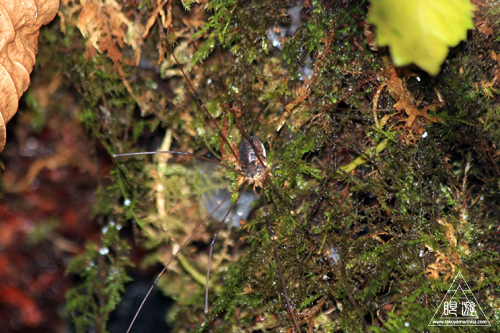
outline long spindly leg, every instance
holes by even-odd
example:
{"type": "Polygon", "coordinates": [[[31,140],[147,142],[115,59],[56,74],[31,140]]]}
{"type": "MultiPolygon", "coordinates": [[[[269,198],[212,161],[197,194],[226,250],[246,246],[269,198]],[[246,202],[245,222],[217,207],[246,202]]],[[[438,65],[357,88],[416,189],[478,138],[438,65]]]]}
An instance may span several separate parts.
{"type": "Polygon", "coordinates": [[[191,82],[187,76],[182,66],[179,62],[173,51],[170,52],[172,56],[178,66],[190,89],[193,95],[200,107],[209,119],[215,126],[218,132],[224,143],[228,145],[232,155],[237,158],[237,155],[232,146],[215,119],[208,110],[205,105],[203,101],[199,95],[191,82]]]}
{"type": "Polygon", "coordinates": [[[242,193],[243,193],[248,189],[249,185],[246,185],[243,191],[239,192],[237,197],[228,210],[220,222],[212,240],[210,244],[209,251],[207,270],[206,280],[205,299],[205,304],[204,311],[206,316],[209,311],[208,305],[209,285],[209,281],[211,264],[213,249],[216,240],[221,230],[225,223],[226,219],[230,213],[236,205],[242,193]]]}
{"type": "Polygon", "coordinates": [[[263,197],[264,199],[264,204],[266,212],[265,217],[266,215],[266,223],[269,235],[271,239],[273,246],[273,251],[277,266],[277,273],[278,273],[282,289],[284,299],[286,304],[287,310],[290,316],[291,321],[296,332],[300,332],[300,326],[296,318],[295,313],[290,301],[287,290],[286,284],[284,279],[282,266],[277,245],[276,237],[274,234],[268,212],[268,208],[267,199],[264,191],[263,197]]]}
{"type": "Polygon", "coordinates": [[[188,238],[178,249],[163,268],[161,272],[157,276],[144,298],[134,316],[127,330],[127,333],[130,332],[135,322],[145,303],[161,277],[165,272],[173,261],[176,258],[180,255],[185,246],[187,246],[197,233],[212,216],[231,196],[229,193],[220,204],[200,223],[193,232],[188,238]]]}
{"type": "MultiPolygon", "coordinates": [[[[278,275],[279,275],[286,306],[291,318],[292,324],[296,332],[300,332],[300,327],[297,320],[289,299],[284,280],[282,267],[278,251],[277,243],[271,228],[271,224],[268,216],[266,216],[268,228],[273,244],[275,258],[278,268],[278,275]]],[[[184,71],[175,54],[171,52],[173,58],[187,82],[190,90],[202,110],[215,126],[225,144],[227,144],[232,154],[238,160],[239,156],[232,147],[232,146],[217,122],[207,109],[204,103],[184,71]]],[[[243,137],[248,141],[254,152],[257,159],[261,165],[266,165],[266,160],[265,156],[261,156],[259,152],[260,147],[258,147],[237,116],[232,107],[232,101],[229,99],[230,110],[234,117],[238,127],[241,132],[243,137]]],[[[207,282],[205,302],[205,312],[208,312],[208,283],[210,263],[207,274],[207,282]]],[[[218,233],[222,227],[223,223],[221,223],[213,240],[210,249],[209,262],[211,258],[214,243],[218,233]]],[[[266,202],[266,211],[267,209],[267,200],[266,202]]],[[[262,178],[265,179],[265,174],[262,178]]]]}

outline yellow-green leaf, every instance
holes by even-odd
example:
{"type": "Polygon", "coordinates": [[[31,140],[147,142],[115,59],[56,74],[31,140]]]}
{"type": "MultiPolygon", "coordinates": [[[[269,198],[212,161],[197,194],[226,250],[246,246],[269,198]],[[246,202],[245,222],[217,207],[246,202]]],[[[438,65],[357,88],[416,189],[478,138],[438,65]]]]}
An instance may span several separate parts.
{"type": "Polygon", "coordinates": [[[473,28],[472,13],[473,7],[470,0],[371,0],[371,9],[368,21],[376,26],[376,37],[378,46],[389,46],[392,58],[396,66],[402,66],[414,63],[432,75],[438,75],[442,63],[447,56],[449,47],[455,46],[462,40],[466,39],[467,30],[473,28]]]}

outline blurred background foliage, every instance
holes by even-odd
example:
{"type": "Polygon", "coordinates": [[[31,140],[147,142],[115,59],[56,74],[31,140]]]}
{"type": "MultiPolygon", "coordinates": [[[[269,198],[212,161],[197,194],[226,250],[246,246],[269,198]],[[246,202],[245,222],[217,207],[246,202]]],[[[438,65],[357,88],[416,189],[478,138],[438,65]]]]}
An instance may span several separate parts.
{"type": "MultiPolygon", "coordinates": [[[[224,228],[216,243],[212,268],[208,317],[203,312],[208,247],[218,224],[214,221],[201,230],[160,280],[158,288],[175,301],[165,319],[175,332],[211,329],[226,331],[285,330],[291,326],[282,296],[264,216],[269,214],[278,242],[288,292],[301,326],[311,331],[403,331],[431,329],[428,324],[458,271],[462,272],[486,316],[498,330],[499,289],[500,96],[500,10],[495,3],[474,1],[474,30],[468,32],[468,40],[451,49],[437,76],[430,76],[415,66],[393,67],[387,50],[374,44],[373,27],[367,23],[368,1],[261,2],[212,1],[208,2],[63,0],[56,20],[42,31],[35,75],[8,136],[12,138],[2,154],[1,212],[2,220],[1,286],[9,296],[2,299],[2,326],[14,330],[61,331],[70,320],[79,331],[124,331],[138,306],[127,297],[144,298],[146,291],[124,290],[130,276],[154,276],[206,215],[206,197],[217,196],[217,189],[237,190],[236,173],[221,167],[212,168],[184,156],[126,157],[113,162],[111,154],[161,149],[189,152],[231,164],[214,125],[199,107],[171,54],[175,54],[213,118],[225,125],[229,141],[237,146],[242,134],[226,110],[230,99],[246,131],[254,130],[267,147],[272,183],[279,191],[264,190],[271,202],[267,210],[261,196],[238,231],[224,228]]],[[[135,328],[139,332],[155,325],[148,316],[135,328]]]]}

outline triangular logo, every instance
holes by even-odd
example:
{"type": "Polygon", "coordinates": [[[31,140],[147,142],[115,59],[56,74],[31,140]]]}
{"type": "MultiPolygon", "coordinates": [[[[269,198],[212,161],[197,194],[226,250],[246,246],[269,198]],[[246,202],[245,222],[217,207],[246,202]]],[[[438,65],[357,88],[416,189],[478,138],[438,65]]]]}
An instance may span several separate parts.
{"type": "Polygon", "coordinates": [[[458,272],[451,285],[431,320],[428,326],[491,326],[490,322],[486,317],[475,297],[461,273],[462,272],[458,272]]]}

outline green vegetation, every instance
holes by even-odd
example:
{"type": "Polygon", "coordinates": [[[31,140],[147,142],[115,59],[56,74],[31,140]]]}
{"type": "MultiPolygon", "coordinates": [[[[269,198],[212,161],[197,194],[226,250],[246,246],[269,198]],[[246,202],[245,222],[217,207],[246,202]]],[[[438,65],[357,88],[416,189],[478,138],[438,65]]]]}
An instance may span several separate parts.
{"type": "MultiPolygon", "coordinates": [[[[302,327],[327,331],[397,331],[424,330],[458,270],[463,273],[488,318],[498,317],[500,280],[497,229],[500,218],[499,104],[500,44],[481,31],[473,31],[470,40],[452,49],[439,75],[433,78],[413,67],[394,69],[384,51],[371,51],[366,42],[367,1],[310,1],[307,8],[286,3],[254,1],[245,2],[173,3],[171,26],[161,27],[162,13],[141,46],[140,62],[134,62],[137,49],[127,43],[116,46],[124,60],[111,56],[112,45],[94,52],[74,26],[77,15],[68,16],[66,7],[62,7],[66,28],[64,34],[55,26],[45,32],[45,39],[56,52],[43,56],[56,58],[61,73],[68,73],[70,85],[83,96],[73,111],[110,154],[157,149],[185,151],[216,156],[232,166],[227,145],[222,153],[219,133],[197,104],[170,53],[175,53],[208,109],[220,125],[227,124],[227,139],[236,146],[242,135],[227,107],[230,99],[247,131],[255,131],[267,148],[272,185],[279,190],[263,189],[269,200],[267,212],[262,197],[255,205],[254,215],[237,231],[223,230],[214,248],[208,318],[204,314],[204,286],[189,274],[183,261],[174,261],[157,286],[177,301],[168,319],[178,332],[211,328],[223,331],[277,330],[291,326],[284,303],[265,218],[268,213],[276,234],[288,292],[302,327]]],[[[235,172],[222,167],[207,171],[193,159],[176,156],[120,158],[111,176],[111,184],[100,189],[95,212],[107,229],[98,245],[88,245],[87,253],[74,259],[68,271],[80,275],[83,283],[68,293],[69,307],[81,332],[92,326],[102,331],[126,281],[126,241],[119,238],[119,227],[133,226],[137,243],[153,251],[141,266],[159,261],[164,264],[207,214],[199,198],[222,184],[235,191],[238,180],[235,172]],[[109,254],[103,256],[98,249],[109,248],[109,254]]],[[[203,276],[207,266],[207,249],[218,223],[211,222],[182,253],[191,267],[203,276]]],[[[144,26],[154,10],[144,3],[135,14],[144,26]]]]}
{"type": "Polygon", "coordinates": [[[467,31],[474,28],[472,17],[473,6],[470,0],[413,1],[383,0],[372,0],[371,10],[368,21],[376,26],[377,43],[381,46],[389,46],[392,57],[396,66],[402,66],[414,63],[432,75],[438,75],[440,67],[448,53],[449,47],[453,47],[467,38],[467,31]]]}

